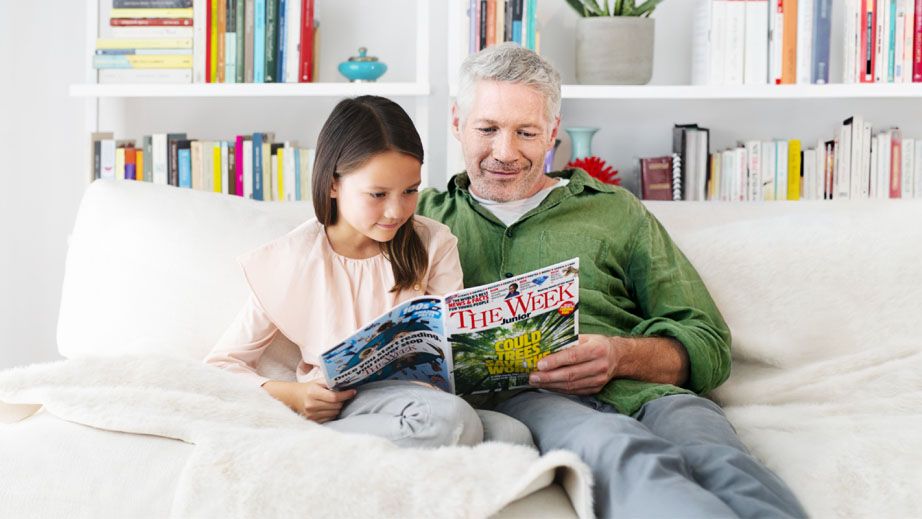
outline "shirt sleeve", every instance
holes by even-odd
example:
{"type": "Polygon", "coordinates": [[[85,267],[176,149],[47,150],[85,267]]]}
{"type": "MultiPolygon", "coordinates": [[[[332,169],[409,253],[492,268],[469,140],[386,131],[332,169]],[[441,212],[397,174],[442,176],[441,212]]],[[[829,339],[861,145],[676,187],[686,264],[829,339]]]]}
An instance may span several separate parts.
{"type": "Polygon", "coordinates": [[[438,232],[430,243],[430,259],[429,274],[426,287],[427,294],[440,296],[463,289],[463,274],[457,247],[458,239],[446,229],[438,232]]]}
{"type": "Polygon", "coordinates": [[[662,225],[644,208],[644,216],[634,237],[628,272],[628,276],[644,319],[632,331],[633,336],[665,336],[678,340],[687,351],[690,367],[688,380],[684,386],[699,394],[709,393],[729,377],[731,361],[730,350],[731,338],[730,331],[699,275],[690,262],[674,243],[662,225]]]}
{"type": "Polygon", "coordinates": [[[259,375],[256,368],[261,357],[277,334],[279,330],[259,304],[256,297],[251,294],[248,300],[235,319],[216,344],[205,360],[206,363],[246,377],[255,385],[260,386],[271,379],[259,375]]]}

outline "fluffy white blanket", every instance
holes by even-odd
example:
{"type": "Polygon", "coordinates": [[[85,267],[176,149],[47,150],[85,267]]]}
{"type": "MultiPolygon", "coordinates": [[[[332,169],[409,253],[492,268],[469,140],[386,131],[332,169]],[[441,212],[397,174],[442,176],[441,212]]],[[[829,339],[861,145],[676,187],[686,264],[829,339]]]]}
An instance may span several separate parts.
{"type": "Polygon", "coordinates": [[[592,517],[591,477],[586,466],[572,453],[559,451],[540,456],[533,449],[509,444],[487,443],[474,447],[455,447],[430,450],[397,448],[389,442],[369,436],[336,433],[299,417],[264,392],[241,382],[240,378],[194,361],[162,357],[89,358],[34,365],[0,373],[0,414],[17,421],[37,410],[39,403],[59,418],[102,429],[175,438],[196,446],[178,484],[172,510],[174,517],[291,517],[306,513],[319,517],[488,517],[513,501],[549,484],[557,476],[581,517],[592,517]]]}

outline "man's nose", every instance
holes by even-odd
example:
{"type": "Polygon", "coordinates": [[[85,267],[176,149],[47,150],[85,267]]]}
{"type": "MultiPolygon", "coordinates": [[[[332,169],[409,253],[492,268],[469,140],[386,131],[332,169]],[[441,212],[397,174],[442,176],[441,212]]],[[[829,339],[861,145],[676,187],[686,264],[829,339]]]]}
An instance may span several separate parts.
{"type": "Polygon", "coordinates": [[[514,162],[517,158],[517,153],[515,145],[514,134],[511,132],[499,132],[493,142],[493,158],[498,161],[503,162],[514,162]]]}

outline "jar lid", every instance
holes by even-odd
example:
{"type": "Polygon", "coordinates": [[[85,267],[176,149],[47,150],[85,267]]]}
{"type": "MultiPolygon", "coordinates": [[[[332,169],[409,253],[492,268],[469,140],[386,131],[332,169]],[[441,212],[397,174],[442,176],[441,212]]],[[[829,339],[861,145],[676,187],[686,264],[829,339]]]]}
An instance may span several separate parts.
{"type": "Polygon", "coordinates": [[[359,51],[359,55],[350,57],[347,61],[367,62],[378,61],[378,58],[373,56],[367,56],[367,47],[361,47],[357,50],[359,51]]]}

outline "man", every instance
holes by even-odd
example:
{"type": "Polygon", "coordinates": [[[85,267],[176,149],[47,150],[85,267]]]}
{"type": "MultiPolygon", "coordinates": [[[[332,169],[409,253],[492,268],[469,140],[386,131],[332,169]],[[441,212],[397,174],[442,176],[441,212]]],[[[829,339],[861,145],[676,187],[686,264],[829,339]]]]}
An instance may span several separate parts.
{"type": "Polygon", "coordinates": [[[467,171],[450,180],[447,192],[428,190],[421,195],[418,212],[449,225],[458,238],[466,286],[480,285],[574,257],[580,256],[580,339],[578,345],[544,358],[529,382],[539,389],[476,403],[519,419],[529,427],[541,452],[561,448],[576,452],[593,470],[596,513],[601,517],[805,517],[805,512],[786,485],[748,453],[718,406],[701,396],[725,381],[730,372],[730,332],[697,273],[655,218],[628,191],[596,181],[579,169],[545,175],[542,171],[544,157],[555,141],[560,123],[560,78],[554,68],[533,52],[504,43],[468,57],[462,66],[457,103],[452,108],[452,130],[461,143],[467,171]]]}

